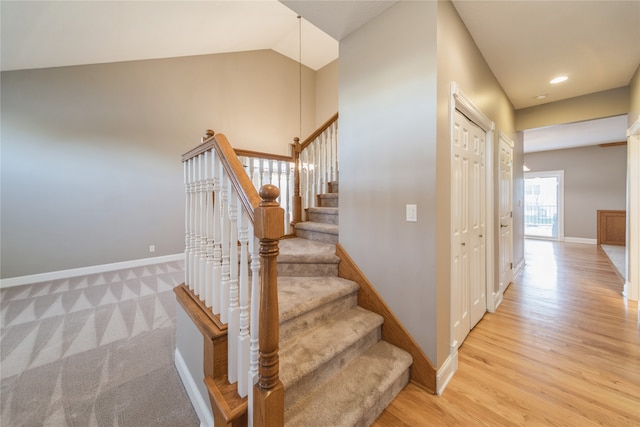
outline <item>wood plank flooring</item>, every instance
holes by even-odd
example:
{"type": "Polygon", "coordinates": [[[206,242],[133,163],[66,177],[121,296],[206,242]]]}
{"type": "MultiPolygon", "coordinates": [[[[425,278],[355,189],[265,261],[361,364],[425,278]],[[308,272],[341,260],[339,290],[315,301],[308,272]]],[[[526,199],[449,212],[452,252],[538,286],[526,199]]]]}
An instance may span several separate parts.
{"type": "Polygon", "coordinates": [[[625,300],[621,295],[623,284],[604,252],[596,245],[562,243],[527,239],[525,246],[525,268],[505,292],[504,300],[495,313],[487,313],[481,322],[472,330],[459,351],[459,368],[442,396],[435,396],[410,383],[375,422],[373,427],[432,426],[511,426],[520,425],[543,426],[640,426],[640,333],[637,302],[625,300]]]}

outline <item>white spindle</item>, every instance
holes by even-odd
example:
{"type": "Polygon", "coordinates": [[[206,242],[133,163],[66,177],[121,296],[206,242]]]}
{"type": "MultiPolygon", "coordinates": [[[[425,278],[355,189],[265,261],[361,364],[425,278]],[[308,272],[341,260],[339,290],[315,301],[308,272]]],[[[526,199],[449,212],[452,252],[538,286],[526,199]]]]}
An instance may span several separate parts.
{"type": "Polygon", "coordinates": [[[204,299],[205,293],[205,279],[206,257],[206,213],[205,208],[206,202],[205,196],[206,184],[204,178],[205,163],[204,160],[204,154],[200,154],[198,157],[198,200],[199,204],[198,215],[198,241],[199,245],[198,250],[198,261],[197,266],[198,270],[197,274],[198,278],[198,293],[201,299],[204,299]]]}
{"type": "Polygon", "coordinates": [[[190,182],[189,178],[190,166],[190,160],[186,160],[188,161],[183,162],[184,176],[185,192],[185,254],[184,258],[185,266],[185,282],[189,287],[191,284],[191,280],[189,276],[190,262],[189,258],[190,252],[190,207],[190,182]]]}
{"type": "Polygon", "coordinates": [[[197,234],[196,223],[198,206],[197,201],[197,187],[196,180],[197,158],[192,158],[191,169],[191,217],[190,221],[191,225],[191,241],[190,264],[191,289],[197,294],[196,260],[197,258],[197,234]]]}
{"type": "Polygon", "coordinates": [[[214,151],[212,151],[213,169],[213,187],[214,191],[213,200],[214,205],[213,214],[213,239],[214,243],[213,252],[213,273],[212,302],[212,310],[214,314],[220,314],[220,298],[221,292],[220,288],[222,279],[222,263],[221,220],[221,204],[222,178],[223,168],[220,160],[214,151]]]}
{"type": "Polygon", "coordinates": [[[254,234],[247,214],[244,209],[240,209],[238,219],[238,233],[240,257],[239,268],[240,266],[239,283],[239,326],[238,349],[238,392],[241,398],[247,396],[250,342],[249,327],[249,281],[248,277],[249,263],[248,252],[249,236],[254,234]]]}
{"type": "Polygon", "coordinates": [[[206,245],[205,290],[204,297],[206,306],[211,308],[212,304],[213,272],[213,259],[214,245],[213,222],[213,162],[214,164],[213,154],[210,150],[205,153],[205,167],[206,195],[205,199],[206,205],[206,245]]]}
{"type": "Polygon", "coordinates": [[[248,426],[253,425],[253,386],[257,383],[258,379],[259,343],[259,322],[260,290],[261,285],[260,274],[260,266],[259,243],[251,232],[249,239],[249,249],[251,260],[251,295],[250,318],[250,338],[248,392],[248,426]]]}
{"type": "Polygon", "coordinates": [[[239,257],[237,241],[239,241],[238,230],[238,198],[233,187],[229,185],[229,207],[230,229],[230,268],[229,291],[228,335],[228,379],[230,383],[235,383],[238,379],[238,337],[240,333],[240,314],[238,300],[238,279],[239,257]]]}
{"type": "Polygon", "coordinates": [[[220,320],[224,323],[228,323],[229,293],[230,269],[230,224],[228,206],[228,178],[226,172],[222,172],[221,205],[221,221],[222,265],[222,274],[220,294],[220,320]]]}

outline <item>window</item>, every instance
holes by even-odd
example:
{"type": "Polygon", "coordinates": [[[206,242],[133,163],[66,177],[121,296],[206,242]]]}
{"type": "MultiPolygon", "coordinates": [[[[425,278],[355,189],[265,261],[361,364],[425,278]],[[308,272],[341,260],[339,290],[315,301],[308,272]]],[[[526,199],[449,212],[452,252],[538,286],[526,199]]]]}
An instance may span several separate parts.
{"type": "Polygon", "coordinates": [[[524,174],[525,180],[525,236],[530,237],[542,238],[560,240],[564,239],[563,226],[563,179],[564,171],[551,171],[547,172],[528,172],[524,174]]]}

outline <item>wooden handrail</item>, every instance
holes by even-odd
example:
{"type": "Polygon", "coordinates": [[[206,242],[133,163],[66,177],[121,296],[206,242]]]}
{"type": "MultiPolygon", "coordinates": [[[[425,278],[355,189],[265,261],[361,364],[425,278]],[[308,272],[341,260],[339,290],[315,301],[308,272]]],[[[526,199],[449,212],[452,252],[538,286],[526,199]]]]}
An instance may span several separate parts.
{"type": "Polygon", "coordinates": [[[300,151],[304,150],[312,142],[333,123],[338,120],[339,114],[340,113],[336,113],[324,123],[313,133],[300,144],[300,151]]]}
{"type": "Polygon", "coordinates": [[[211,130],[207,130],[205,137],[202,138],[202,143],[197,147],[184,154],[182,157],[183,162],[195,157],[213,148],[216,152],[221,160],[222,164],[230,179],[232,185],[235,189],[239,197],[240,201],[248,213],[251,221],[254,222],[254,211],[260,205],[261,199],[257,190],[246,173],[234,150],[224,134],[216,134],[211,130]]]}
{"type": "Polygon", "coordinates": [[[258,158],[273,160],[288,161],[293,162],[294,160],[293,156],[289,156],[276,154],[267,153],[255,151],[243,149],[235,149],[235,153],[239,156],[251,157],[258,158]]]}

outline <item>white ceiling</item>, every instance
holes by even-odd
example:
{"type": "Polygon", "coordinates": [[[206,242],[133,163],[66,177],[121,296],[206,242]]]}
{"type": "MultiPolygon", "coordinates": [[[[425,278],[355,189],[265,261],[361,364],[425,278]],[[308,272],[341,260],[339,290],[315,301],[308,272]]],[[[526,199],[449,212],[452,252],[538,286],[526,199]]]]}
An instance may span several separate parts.
{"type": "MultiPolygon", "coordinates": [[[[300,55],[299,40],[299,21],[296,13],[276,0],[179,1],[96,1],[92,0],[70,1],[12,1],[2,0],[0,4],[1,22],[1,67],[3,71],[174,57],[266,49],[272,49],[297,61],[300,55]]],[[[303,19],[302,24],[302,62],[316,71],[338,57],[338,42],[303,19]]]]}
{"type": "MultiPolygon", "coordinates": [[[[154,1],[81,0],[77,1],[14,1],[2,0],[0,4],[1,26],[1,70],[10,70],[51,67],[265,49],[272,49],[295,60],[300,56],[297,12],[302,14],[302,63],[317,70],[338,57],[338,41],[397,1],[337,0],[302,0],[154,1]]],[[[627,85],[640,62],[640,0],[584,0],[566,1],[518,0],[453,0],[454,5],[493,72],[514,106],[518,109],[627,85]],[[553,87],[547,82],[558,74],[568,74],[569,81],[553,87]],[[548,95],[543,101],[534,98],[540,94],[548,95]]],[[[535,132],[539,142],[547,133],[546,147],[558,147],[567,141],[550,127],[535,132]]],[[[620,119],[612,122],[596,121],[595,126],[613,123],[616,130],[597,143],[620,141],[620,119]]],[[[525,150],[529,151],[534,132],[525,132],[525,150]]],[[[587,136],[596,133],[590,126],[586,130],[587,136]]],[[[571,139],[587,141],[582,134],[571,139]]],[[[575,124],[578,129],[587,124],[575,124]]]]}

